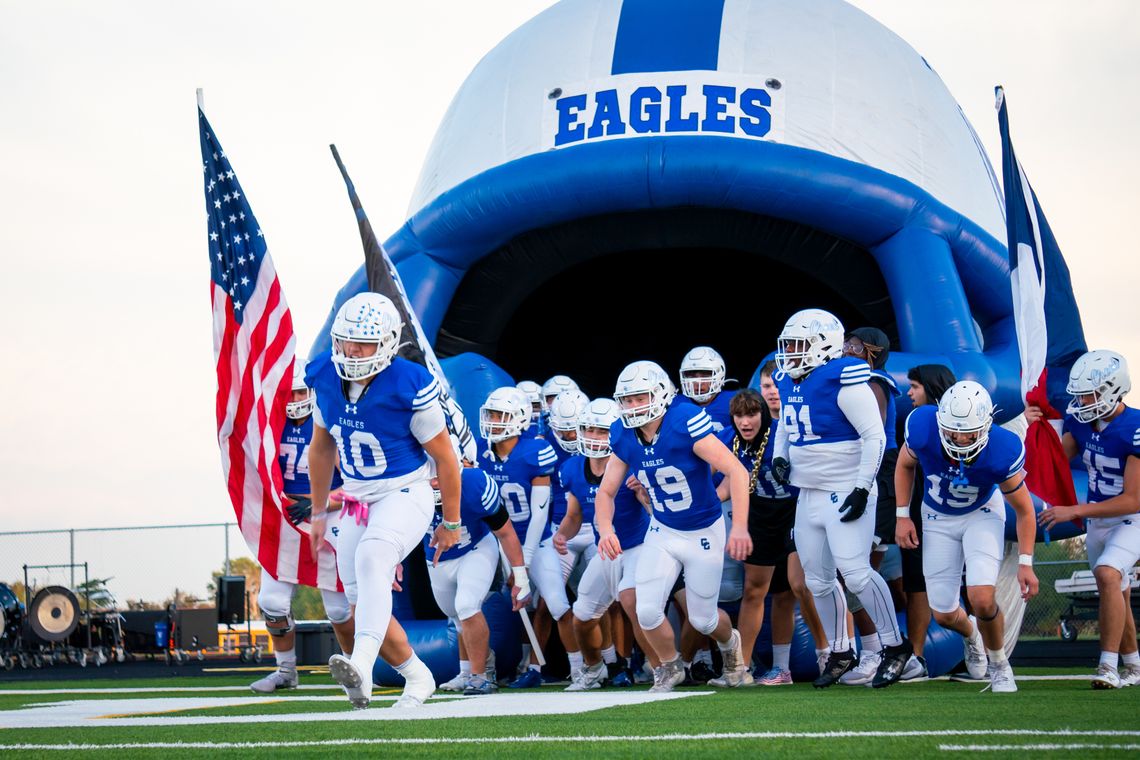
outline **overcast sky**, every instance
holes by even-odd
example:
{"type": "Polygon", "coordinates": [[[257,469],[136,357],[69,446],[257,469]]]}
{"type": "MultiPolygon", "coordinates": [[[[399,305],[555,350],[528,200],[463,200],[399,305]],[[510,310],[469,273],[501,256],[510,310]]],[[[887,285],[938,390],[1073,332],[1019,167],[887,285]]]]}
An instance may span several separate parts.
{"type": "MultiPolygon", "coordinates": [[[[0,167],[0,240],[5,419],[0,465],[6,487],[3,530],[232,520],[222,483],[212,412],[214,388],[204,214],[194,90],[205,87],[206,111],[226,149],[266,236],[297,325],[299,345],[306,350],[327,313],[332,295],[362,260],[356,226],[326,145],[337,142],[378,233],[385,238],[400,225],[427,146],[453,94],[480,57],[549,1],[367,3],[307,2],[2,2],[0,6],[0,167]]],[[[1140,210],[1138,125],[1140,116],[1140,2],[875,2],[855,3],[909,41],[936,69],[972,121],[1001,172],[992,86],[1006,85],[1017,149],[1070,264],[1090,346],[1120,348],[1140,373],[1140,272],[1132,226],[1140,210]]]]}

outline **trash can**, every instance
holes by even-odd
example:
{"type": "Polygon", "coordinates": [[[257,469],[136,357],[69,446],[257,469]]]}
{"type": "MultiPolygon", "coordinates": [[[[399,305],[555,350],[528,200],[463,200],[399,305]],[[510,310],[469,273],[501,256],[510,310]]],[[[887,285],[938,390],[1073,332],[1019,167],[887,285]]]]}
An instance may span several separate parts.
{"type": "Polygon", "coordinates": [[[331,656],[341,651],[330,622],[324,621],[298,622],[295,627],[297,661],[299,665],[326,665],[331,656]]]}

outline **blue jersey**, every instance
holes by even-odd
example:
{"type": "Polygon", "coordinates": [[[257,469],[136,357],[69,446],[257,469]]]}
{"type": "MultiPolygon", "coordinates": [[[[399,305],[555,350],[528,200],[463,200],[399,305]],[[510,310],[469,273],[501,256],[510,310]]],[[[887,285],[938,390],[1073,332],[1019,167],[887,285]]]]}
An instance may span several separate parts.
{"type": "Polygon", "coordinates": [[[670,404],[663,418],[656,439],[649,443],[642,443],[636,430],[625,428],[620,418],[611,425],[610,436],[612,450],[646,488],[650,496],[655,518],[670,528],[688,531],[704,529],[721,517],[721,507],[712,483],[711,470],[708,464],[694,453],[693,446],[702,438],[713,435],[713,423],[708,414],[687,399],[676,397],[670,404]]]}
{"type": "Polygon", "coordinates": [[[356,402],[349,402],[343,386],[327,351],[307,366],[306,384],[314,390],[321,419],[338,446],[340,466],[347,490],[352,496],[370,490],[376,482],[410,475],[426,465],[427,455],[410,428],[413,414],[439,403],[439,384],[425,367],[397,356],[387,368],[375,375],[356,402]]]}
{"type": "MultiPolygon", "coordinates": [[[[553,477],[551,484],[551,501],[549,515],[551,524],[557,527],[565,516],[567,508],[566,499],[566,490],[558,477],[553,477]]],[[[549,445],[554,450],[557,460],[555,470],[556,474],[565,463],[577,455],[566,451],[554,440],[550,440],[549,445]]],[[[553,431],[549,434],[553,438],[553,431]]]]}
{"type": "Polygon", "coordinates": [[[897,419],[896,398],[900,396],[901,392],[892,377],[882,370],[871,370],[871,382],[877,382],[885,390],[886,398],[886,417],[884,422],[885,442],[885,452],[898,448],[896,427],[897,419]]]}
{"type": "Polygon", "coordinates": [[[1101,430],[1097,431],[1093,423],[1083,423],[1068,415],[1064,422],[1063,431],[1071,434],[1078,444],[1083,462],[1088,472],[1088,501],[1093,504],[1120,495],[1123,491],[1125,470],[1129,457],[1140,457],[1140,410],[1126,406],[1124,411],[1112,420],[1101,430]]]}
{"type": "MultiPolygon", "coordinates": [[[[779,420],[774,418],[770,422],[767,444],[762,454],[754,492],[756,496],[771,499],[784,499],[796,497],[799,490],[792,486],[779,484],[774,478],[771,468],[779,420]]],[[[741,440],[739,445],[735,447],[735,454],[751,477],[756,464],[755,451],[741,440]]],[[[719,433],[718,437],[730,450],[734,450],[734,441],[737,436],[735,427],[731,425],[719,433]]],[[[762,433],[753,443],[757,448],[762,440],[762,433]]],[[[717,484],[724,475],[717,473],[717,484]]]]}
{"type": "Polygon", "coordinates": [[[794,447],[861,440],[860,436],[838,406],[838,393],[843,386],[869,382],[871,369],[864,361],[851,357],[841,357],[816,368],[805,377],[795,380],[785,374],[777,381],[782,401],[781,422],[787,427],[789,444],[794,447]]]}
{"type": "MultiPolygon", "coordinates": [[[[557,462],[557,457],[552,447],[542,439],[520,437],[506,460],[501,460],[489,446],[482,452],[480,466],[498,483],[502,503],[507,509],[520,543],[524,543],[531,517],[530,498],[532,482],[535,478],[553,476],[557,462]]],[[[543,541],[551,534],[549,521],[542,532],[543,541]]]]}
{"type": "MultiPolygon", "coordinates": [[[[278,451],[278,460],[282,475],[285,494],[292,496],[307,496],[312,492],[309,477],[308,453],[313,431],[313,420],[311,414],[297,424],[292,420],[287,420],[284,427],[278,451]]],[[[342,483],[338,469],[334,468],[330,490],[334,490],[340,487],[342,483]]]]}
{"type": "Polygon", "coordinates": [[[718,433],[722,430],[732,428],[732,419],[730,408],[732,393],[723,390],[707,404],[701,407],[709,415],[713,422],[714,432],[718,433]]]}
{"type": "MultiPolygon", "coordinates": [[[[502,507],[498,484],[481,469],[464,467],[461,472],[461,486],[460,519],[462,523],[459,541],[439,558],[441,562],[458,558],[475,549],[479,542],[491,531],[484,519],[494,516],[502,507]]],[[[436,550],[429,545],[435,529],[442,523],[443,517],[440,512],[436,512],[423,542],[425,554],[429,562],[434,560],[436,550]]]]}
{"type": "MultiPolygon", "coordinates": [[[[630,549],[642,543],[650,521],[648,513],[631,490],[622,484],[615,498],[613,529],[623,549],[630,549]]],[[[580,506],[584,523],[594,523],[596,496],[601,480],[601,476],[595,476],[589,468],[589,459],[582,455],[575,455],[559,468],[559,478],[567,492],[573,494],[580,506]]],[[[595,543],[599,540],[595,528],[595,543]]]]}
{"type": "Polygon", "coordinates": [[[961,463],[945,455],[937,422],[937,407],[926,404],[914,410],[907,419],[905,427],[905,443],[920,463],[926,479],[923,503],[925,507],[943,514],[958,515],[969,513],[983,506],[991,497],[999,484],[1019,474],[1024,469],[1025,451],[1022,441],[1016,434],[996,426],[991,428],[988,442],[970,463],[961,463]]]}

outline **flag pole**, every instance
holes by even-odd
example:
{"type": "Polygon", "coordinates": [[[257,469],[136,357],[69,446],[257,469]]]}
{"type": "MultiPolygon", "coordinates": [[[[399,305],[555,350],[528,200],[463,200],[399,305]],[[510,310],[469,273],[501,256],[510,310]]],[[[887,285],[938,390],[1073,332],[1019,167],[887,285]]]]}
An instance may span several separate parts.
{"type": "Polygon", "coordinates": [[[197,106],[200,110],[204,108],[204,101],[203,88],[196,88],[196,94],[197,106]]]}

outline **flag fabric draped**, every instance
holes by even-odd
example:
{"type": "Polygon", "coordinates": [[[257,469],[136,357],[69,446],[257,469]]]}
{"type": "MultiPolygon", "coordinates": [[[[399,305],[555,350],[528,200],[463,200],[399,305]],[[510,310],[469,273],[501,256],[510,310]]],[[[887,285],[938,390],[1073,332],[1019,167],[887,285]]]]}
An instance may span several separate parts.
{"type": "Polygon", "coordinates": [[[451,394],[450,386],[432,347],[411,305],[400,276],[386,251],[376,237],[351,180],[335,146],[330,144],[330,149],[344,180],[357,220],[364,250],[369,289],[392,300],[400,312],[404,325],[411,329],[414,340],[403,342],[398,355],[426,367],[438,381],[441,391],[440,397],[449,430],[461,456],[473,462],[477,459],[477,444],[462,410],[451,394]]]}
{"type": "Polygon", "coordinates": [[[1041,407],[1046,417],[1031,425],[1026,437],[1026,458],[1027,484],[1031,491],[1051,504],[1073,505],[1075,496],[1071,474],[1057,432],[1048,421],[1062,416],[1050,405],[1046,391],[1047,367],[1053,367],[1055,372],[1065,372],[1075,359],[1087,350],[1068,269],[1055,238],[1014,150],[1010,136],[1008,110],[1003,88],[995,89],[1002,148],[1002,163],[1007,229],[1007,239],[1015,322],[1022,368],[1021,391],[1027,403],[1041,407]]]}
{"type": "Polygon", "coordinates": [[[277,580],[335,590],[341,589],[332,552],[322,552],[317,563],[311,559],[308,538],[286,521],[282,507],[283,482],[276,456],[285,420],[284,408],[291,390],[295,346],[292,319],[264,237],[220,142],[199,106],[198,113],[206,207],[213,321],[213,342],[217,375],[216,420],[224,477],[242,536],[262,567],[277,580]]]}

